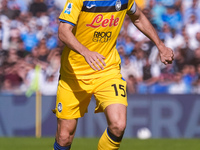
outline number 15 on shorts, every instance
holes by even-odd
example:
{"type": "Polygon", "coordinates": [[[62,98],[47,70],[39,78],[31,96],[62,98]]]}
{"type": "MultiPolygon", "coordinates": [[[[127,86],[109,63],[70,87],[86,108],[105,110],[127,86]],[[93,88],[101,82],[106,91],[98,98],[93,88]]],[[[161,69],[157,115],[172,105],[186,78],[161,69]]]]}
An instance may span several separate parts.
{"type": "Polygon", "coordinates": [[[117,96],[127,97],[126,96],[126,91],[124,85],[118,84],[113,84],[111,85],[114,89],[116,97],[117,96]]]}

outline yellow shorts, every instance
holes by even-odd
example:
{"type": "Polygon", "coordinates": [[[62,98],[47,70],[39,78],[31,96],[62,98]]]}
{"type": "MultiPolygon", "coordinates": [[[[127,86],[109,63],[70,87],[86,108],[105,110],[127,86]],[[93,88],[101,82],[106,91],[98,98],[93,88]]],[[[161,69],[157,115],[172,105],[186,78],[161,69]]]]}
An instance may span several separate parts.
{"type": "Polygon", "coordinates": [[[57,97],[56,106],[55,110],[57,118],[67,119],[71,119],[83,117],[86,112],[87,112],[87,108],[90,102],[92,96],[93,94],[96,100],[96,104],[95,113],[99,112],[103,112],[105,108],[109,105],[118,103],[127,106],[126,81],[123,80],[121,74],[118,74],[118,75],[102,77],[101,78],[89,79],[62,79],[62,76],[59,82],[57,93],[57,97]]]}

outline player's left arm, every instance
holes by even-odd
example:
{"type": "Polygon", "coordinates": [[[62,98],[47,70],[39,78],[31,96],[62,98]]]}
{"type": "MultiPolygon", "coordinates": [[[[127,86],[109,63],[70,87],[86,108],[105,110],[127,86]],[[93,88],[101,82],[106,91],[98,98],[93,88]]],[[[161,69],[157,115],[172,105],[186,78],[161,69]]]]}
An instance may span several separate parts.
{"type": "Polygon", "coordinates": [[[156,31],[150,22],[142,12],[135,4],[135,11],[134,13],[130,13],[128,14],[133,24],[144,34],[151,40],[155,43],[159,51],[160,57],[162,62],[167,65],[168,64],[172,62],[173,60],[174,55],[172,49],[169,48],[165,46],[163,42],[162,42],[158,36],[157,32],[156,31]]]}

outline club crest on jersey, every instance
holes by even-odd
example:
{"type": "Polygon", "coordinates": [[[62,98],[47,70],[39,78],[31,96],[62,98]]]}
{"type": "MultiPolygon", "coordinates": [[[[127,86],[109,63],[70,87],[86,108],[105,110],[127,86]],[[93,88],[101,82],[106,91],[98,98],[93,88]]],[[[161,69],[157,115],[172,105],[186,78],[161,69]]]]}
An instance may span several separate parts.
{"type": "Polygon", "coordinates": [[[60,113],[62,110],[62,103],[58,103],[58,104],[57,108],[60,113]]]}
{"type": "Polygon", "coordinates": [[[71,12],[73,3],[68,3],[66,8],[64,12],[66,14],[70,14],[71,12]]]}
{"type": "Polygon", "coordinates": [[[115,6],[115,8],[118,12],[121,8],[121,1],[119,0],[117,0],[115,6]]]}

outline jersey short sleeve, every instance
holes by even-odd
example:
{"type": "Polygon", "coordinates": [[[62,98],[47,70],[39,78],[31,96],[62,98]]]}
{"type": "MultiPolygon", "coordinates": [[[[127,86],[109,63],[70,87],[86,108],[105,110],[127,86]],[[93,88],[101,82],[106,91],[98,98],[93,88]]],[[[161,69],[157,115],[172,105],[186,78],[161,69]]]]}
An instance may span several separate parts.
{"type": "Polygon", "coordinates": [[[136,11],[136,4],[134,0],[129,0],[128,7],[127,14],[134,14],[136,11]]]}
{"type": "Polygon", "coordinates": [[[60,15],[59,18],[60,21],[68,23],[74,26],[75,26],[76,23],[77,25],[77,21],[83,5],[83,0],[67,0],[63,10],[60,15]]]}

